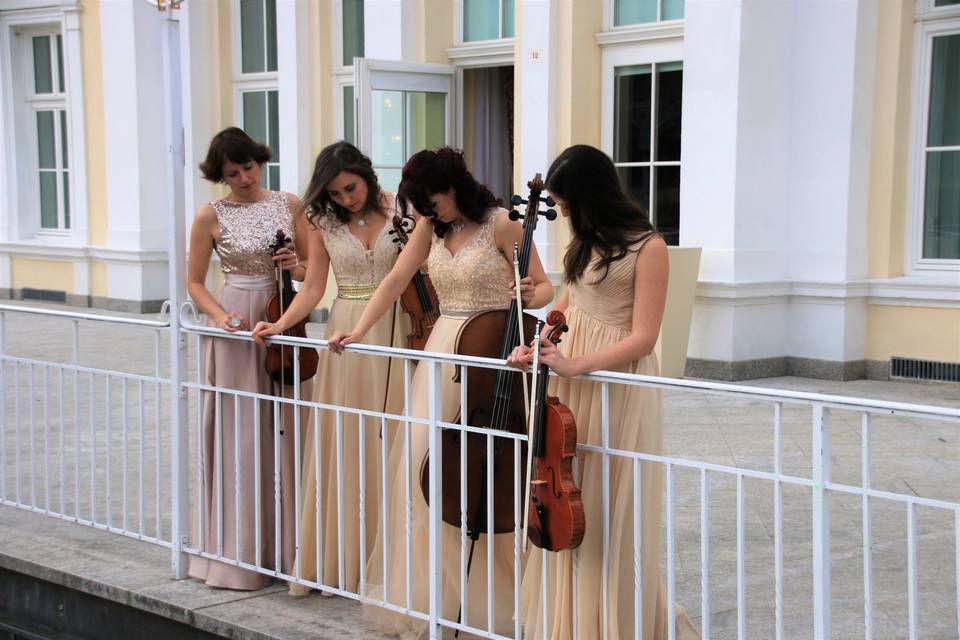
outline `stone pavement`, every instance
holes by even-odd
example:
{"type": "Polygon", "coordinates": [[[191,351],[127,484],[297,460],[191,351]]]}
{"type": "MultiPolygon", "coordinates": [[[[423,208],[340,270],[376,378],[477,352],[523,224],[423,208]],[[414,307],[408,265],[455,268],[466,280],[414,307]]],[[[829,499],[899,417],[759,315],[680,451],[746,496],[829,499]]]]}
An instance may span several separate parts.
{"type": "MultiPolygon", "coordinates": [[[[132,530],[169,539],[168,496],[162,482],[169,464],[167,431],[157,428],[157,388],[153,383],[110,381],[86,374],[64,374],[62,396],[58,372],[33,366],[34,403],[29,403],[30,366],[7,364],[3,370],[3,495],[11,500],[17,491],[15,450],[20,449],[20,499],[51,508],[90,517],[132,530]],[[91,474],[96,478],[97,496],[88,494],[91,474]],[[60,426],[60,397],[64,398],[63,430],[60,426]],[[124,437],[131,451],[124,464],[124,437]],[[41,402],[46,387],[51,401],[41,402]],[[77,478],[85,492],[75,492],[77,478]]],[[[202,629],[236,638],[329,638],[370,634],[362,624],[358,605],[344,598],[290,598],[279,585],[251,594],[209,589],[195,582],[169,579],[169,553],[160,547],[10,507],[0,507],[0,566],[37,575],[185,621],[202,629]]],[[[749,469],[773,471],[773,406],[769,402],[673,390],[665,392],[666,450],[670,456],[749,469]]],[[[873,419],[871,479],[875,489],[960,503],[960,425],[880,414],[873,419]]],[[[955,513],[919,506],[916,511],[918,621],[921,638],[957,638],[955,513]]],[[[746,478],[743,483],[744,510],[745,636],[752,639],[774,636],[774,488],[770,481],[746,478]]],[[[870,502],[873,527],[874,632],[877,639],[907,637],[907,517],[904,503],[874,499],[870,502]]],[[[859,496],[831,493],[833,638],[863,638],[863,573],[862,502],[859,496]]],[[[710,473],[710,637],[734,638],[737,630],[736,535],[736,476],[710,473]]],[[[812,587],[811,504],[809,488],[783,484],[784,617],[786,638],[812,638],[812,587]]],[[[674,538],[677,599],[700,625],[700,471],[674,467],[674,538]]],[[[148,376],[154,374],[154,331],[83,322],[81,326],[81,365],[148,376]]],[[[743,384],[960,408],[960,385],[870,381],[834,382],[778,377],[743,384]]],[[[6,317],[6,354],[67,363],[71,357],[70,322],[8,313],[6,317]]],[[[832,481],[859,487],[861,468],[860,416],[852,412],[832,410],[832,481]]],[[[784,473],[811,477],[811,410],[802,405],[783,405],[782,444],[784,473]]],[[[167,376],[167,342],[160,332],[160,375],[167,376]]],[[[161,389],[159,425],[167,424],[168,389],[161,389]]],[[[666,540],[660,547],[666,572],[666,540]]],[[[320,326],[311,325],[311,335],[319,335],[320,326]]]]}

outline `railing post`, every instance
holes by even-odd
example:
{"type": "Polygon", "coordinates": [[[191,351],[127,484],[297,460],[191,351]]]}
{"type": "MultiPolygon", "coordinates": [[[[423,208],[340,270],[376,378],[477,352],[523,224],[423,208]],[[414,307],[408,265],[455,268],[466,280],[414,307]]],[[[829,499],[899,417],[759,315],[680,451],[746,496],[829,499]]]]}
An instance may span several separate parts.
{"type": "Polygon", "coordinates": [[[168,204],[171,215],[168,222],[168,273],[170,324],[170,398],[171,566],[174,579],[187,578],[188,561],[183,549],[188,542],[189,512],[189,475],[188,452],[189,448],[188,395],[182,384],[186,379],[188,358],[186,335],[181,333],[180,308],[186,298],[185,285],[185,257],[184,172],[180,43],[180,24],[172,7],[159,15],[162,32],[161,42],[162,78],[168,116],[165,120],[165,137],[167,156],[167,180],[170,196],[168,204]]]}
{"type": "Polygon", "coordinates": [[[821,404],[814,404],[812,408],[812,505],[813,515],[812,530],[813,552],[814,636],[817,640],[829,640],[831,636],[831,582],[830,523],[829,498],[826,487],[830,480],[830,427],[829,410],[821,404]]]}
{"type": "Polygon", "coordinates": [[[428,513],[429,521],[429,630],[431,639],[442,637],[439,619],[442,614],[442,574],[441,523],[442,506],[440,502],[441,489],[442,441],[442,430],[438,423],[442,414],[442,386],[441,363],[434,361],[428,363],[429,403],[428,413],[429,481],[430,504],[428,513]]]}

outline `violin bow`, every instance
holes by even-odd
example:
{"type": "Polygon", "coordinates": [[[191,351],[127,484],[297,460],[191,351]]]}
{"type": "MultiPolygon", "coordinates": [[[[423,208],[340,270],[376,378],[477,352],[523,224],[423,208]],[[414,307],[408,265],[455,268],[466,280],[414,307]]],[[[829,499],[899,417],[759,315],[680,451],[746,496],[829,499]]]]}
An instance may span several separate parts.
{"type": "Polygon", "coordinates": [[[534,442],[535,418],[537,409],[536,402],[539,371],[539,358],[541,329],[544,323],[538,320],[534,336],[532,386],[534,390],[529,399],[530,405],[528,412],[528,446],[526,470],[523,529],[523,544],[522,549],[525,554],[527,547],[527,536],[529,521],[529,507],[531,488],[531,479],[534,442]]]}

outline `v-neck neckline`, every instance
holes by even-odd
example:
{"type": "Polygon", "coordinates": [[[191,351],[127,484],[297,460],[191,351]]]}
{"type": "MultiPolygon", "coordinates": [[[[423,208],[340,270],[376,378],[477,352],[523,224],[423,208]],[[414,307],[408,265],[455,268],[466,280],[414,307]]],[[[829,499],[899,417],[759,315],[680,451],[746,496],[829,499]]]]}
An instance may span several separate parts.
{"type": "Polygon", "coordinates": [[[384,232],[390,224],[389,220],[387,220],[373,239],[373,245],[369,248],[367,248],[362,239],[350,230],[349,225],[345,223],[345,232],[355,240],[366,253],[369,253],[375,250],[380,241],[380,239],[384,232]]]}

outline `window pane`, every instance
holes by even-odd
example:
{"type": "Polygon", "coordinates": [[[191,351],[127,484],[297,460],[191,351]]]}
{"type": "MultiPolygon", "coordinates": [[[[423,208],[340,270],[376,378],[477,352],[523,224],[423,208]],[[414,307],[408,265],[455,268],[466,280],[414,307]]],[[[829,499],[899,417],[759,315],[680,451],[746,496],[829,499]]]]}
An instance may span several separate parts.
{"type": "Polygon", "coordinates": [[[615,162],[645,162],[650,160],[651,92],[651,65],[636,65],[615,68],[614,89],[614,154],[613,158],[615,162]]]}
{"type": "Polygon", "coordinates": [[[276,191],[280,190],[280,178],[279,165],[272,164],[267,166],[267,171],[269,175],[268,185],[268,189],[276,191]]]}
{"type": "Polygon", "coordinates": [[[684,0],[662,0],[661,19],[666,20],[682,19],[684,16],[684,0]]]}
{"type": "Polygon", "coordinates": [[[373,90],[371,94],[372,114],[372,153],[371,158],[374,165],[387,165],[402,166],[406,157],[404,153],[404,92],[394,91],[373,90]]]}
{"type": "Polygon", "coordinates": [[[654,168],[656,181],[655,202],[656,212],[654,217],[658,231],[663,235],[668,245],[679,245],[680,189],[680,166],[659,167],[654,168]]]}
{"type": "Polygon", "coordinates": [[[342,60],[342,66],[352,66],[354,57],[364,57],[364,25],[363,0],[343,0],[342,11],[342,39],[343,43],[342,60]]]}
{"type": "Polygon", "coordinates": [[[64,169],[69,167],[68,156],[66,116],[66,110],[59,110],[60,122],[60,133],[61,155],[61,165],[64,169]]]}
{"type": "Polygon", "coordinates": [[[243,92],[243,127],[246,133],[253,139],[269,145],[267,134],[267,116],[266,93],[263,91],[243,92]]]}
{"type": "Polygon", "coordinates": [[[657,19],[657,6],[658,0],[615,0],[615,8],[614,25],[617,26],[642,23],[655,22],[657,19]]]}
{"type": "Polygon", "coordinates": [[[58,228],[57,215],[57,173],[54,171],[41,171],[39,174],[40,198],[41,227],[47,229],[54,229],[58,228]]]}
{"type": "Polygon", "coordinates": [[[656,112],[657,116],[656,143],[656,159],[660,161],[679,161],[681,148],[682,79],[682,63],[676,62],[657,65],[657,99],[656,112]]]}
{"type": "Polygon", "coordinates": [[[58,71],[58,92],[63,93],[65,90],[62,45],[62,39],[59,33],[56,37],[56,41],[57,59],[58,63],[57,67],[58,71]]]}
{"type": "Polygon", "coordinates": [[[37,121],[38,159],[38,166],[42,169],[56,169],[56,148],[54,126],[54,111],[39,111],[36,113],[37,121]]]}
{"type": "Polygon", "coordinates": [[[69,173],[65,171],[61,173],[63,194],[64,212],[64,229],[70,229],[70,203],[69,180],[69,173]]]}
{"type": "Polygon", "coordinates": [[[265,0],[266,28],[266,55],[267,59],[266,68],[267,71],[277,71],[277,34],[276,11],[276,0],[265,0]]]}
{"type": "Polygon", "coordinates": [[[501,37],[506,38],[514,37],[515,33],[515,4],[514,0],[503,0],[502,11],[502,30],[503,32],[501,37]]]}
{"type": "Polygon", "coordinates": [[[928,146],[951,146],[960,145],[960,33],[948,36],[934,37],[933,42],[928,140],[928,146]]]}
{"type": "Polygon", "coordinates": [[[647,210],[649,207],[650,183],[650,169],[647,167],[618,167],[617,170],[625,190],[640,204],[647,210]]]}
{"type": "Polygon", "coordinates": [[[347,141],[355,144],[354,113],[354,86],[343,86],[343,139],[347,141]]]}
{"type": "Polygon", "coordinates": [[[954,5],[960,4],[960,0],[935,0],[935,7],[954,5]]]}
{"type": "Polygon", "coordinates": [[[35,90],[36,94],[52,93],[53,89],[50,49],[50,36],[37,36],[32,38],[34,61],[34,70],[35,90]]]}
{"type": "Polygon", "coordinates": [[[264,39],[265,29],[264,0],[240,0],[241,42],[242,72],[247,73],[264,72],[266,68],[264,39]]]}
{"type": "Polygon", "coordinates": [[[495,0],[463,0],[463,33],[465,42],[484,40],[499,39],[499,21],[500,3],[495,0]]]}
{"type": "Polygon", "coordinates": [[[279,163],[281,159],[279,134],[278,97],[278,91],[274,91],[267,92],[268,99],[269,135],[266,142],[273,152],[271,161],[279,163]]]}
{"type": "Polygon", "coordinates": [[[443,146],[445,138],[445,114],[444,109],[445,95],[440,93],[408,92],[406,96],[407,102],[407,119],[410,129],[405,137],[407,143],[406,156],[408,157],[423,149],[443,146]]]}
{"type": "Polygon", "coordinates": [[[928,152],[927,157],[923,244],[923,257],[933,259],[960,259],[960,151],[928,152]]]}

